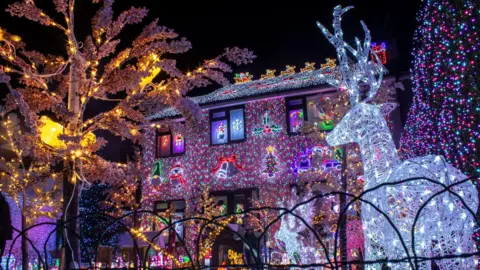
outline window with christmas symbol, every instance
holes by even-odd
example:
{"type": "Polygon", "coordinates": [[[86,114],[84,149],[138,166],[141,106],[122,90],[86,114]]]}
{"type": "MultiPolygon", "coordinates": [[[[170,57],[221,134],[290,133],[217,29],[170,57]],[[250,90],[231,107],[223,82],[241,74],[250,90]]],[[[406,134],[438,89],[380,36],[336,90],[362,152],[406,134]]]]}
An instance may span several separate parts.
{"type": "MultiPolygon", "coordinates": [[[[154,222],[153,226],[154,230],[158,230],[168,225],[167,220],[173,222],[180,220],[184,218],[185,206],[185,200],[172,200],[168,201],[158,201],[154,203],[154,212],[162,217],[166,220],[159,219],[154,222]]],[[[182,223],[178,223],[174,226],[175,232],[172,230],[164,230],[163,236],[173,237],[168,241],[172,240],[176,242],[180,240],[178,238],[183,239],[184,231],[184,227],[182,223]]]]}
{"type": "Polygon", "coordinates": [[[307,119],[306,101],[305,97],[291,97],[286,99],[286,112],[288,132],[289,135],[299,134],[304,123],[307,119]]]}
{"type": "Polygon", "coordinates": [[[214,110],[210,111],[210,115],[211,145],[218,145],[237,142],[241,142],[245,140],[245,131],[244,112],[244,108],[245,107],[241,106],[227,108],[214,110]]]}
{"type": "Polygon", "coordinates": [[[157,132],[156,137],[156,158],[161,158],[181,155],[185,153],[185,140],[184,135],[180,132],[157,132]]]}

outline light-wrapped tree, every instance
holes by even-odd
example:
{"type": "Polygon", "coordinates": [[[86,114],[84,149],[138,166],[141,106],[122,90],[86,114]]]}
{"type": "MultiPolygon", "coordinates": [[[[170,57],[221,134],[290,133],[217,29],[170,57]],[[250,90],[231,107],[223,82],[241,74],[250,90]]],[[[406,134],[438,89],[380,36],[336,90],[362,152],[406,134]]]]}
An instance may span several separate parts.
{"type": "Polygon", "coordinates": [[[15,228],[23,232],[21,239],[22,265],[23,269],[28,269],[29,262],[28,233],[27,228],[35,223],[38,218],[45,217],[51,219],[56,219],[61,209],[61,204],[58,186],[55,182],[57,175],[53,170],[53,165],[55,162],[55,158],[46,153],[46,150],[39,142],[35,132],[24,132],[20,129],[19,120],[13,113],[5,117],[2,113],[4,134],[0,135],[1,143],[7,151],[13,153],[11,158],[0,157],[0,192],[8,195],[20,210],[21,216],[21,228],[15,228]]]}
{"type": "MultiPolygon", "coordinates": [[[[21,37],[10,34],[4,29],[0,29],[0,83],[6,84],[10,92],[6,102],[6,110],[13,110],[24,101],[28,106],[24,114],[27,122],[35,127],[38,115],[45,110],[54,115],[64,128],[59,137],[61,142],[50,150],[65,158],[64,197],[64,220],[74,219],[78,214],[78,196],[81,185],[77,185],[77,181],[95,180],[114,181],[122,174],[123,167],[103,159],[96,152],[107,143],[102,139],[95,139],[92,132],[99,130],[107,130],[118,136],[138,143],[142,142],[141,125],[146,123],[145,114],[158,110],[161,106],[172,106],[181,111],[190,127],[194,129],[198,106],[186,97],[187,92],[196,87],[206,86],[213,81],[222,84],[229,83],[223,74],[232,70],[222,59],[238,64],[249,63],[255,56],[246,49],[227,48],[223,54],[205,62],[193,71],[185,74],[176,68],[175,60],[167,58],[167,55],[183,53],[191,48],[191,44],[172,30],[158,25],[157,18],[148,24],[130,45],[122,44],[118,36],[125,26],[139,23],[147,16],[147,9],[133,7],[114,18],[112,5],[114,0],[92,1],[101,5],[93,18],[91,32],[83,37],[76,36],[75,27],[75,0],[53,0],[57,14],[52,17],[35,5],[34,0],[14,2],[6,9],[12,16],[23,17],[43,25],[57,29],[65,40],[63,55],[47,55],[31,50],[21,41],[21,37]],[[115,104],[111,108],[92,117],[86,117],[85,112],[90,102],[99,100],[115,104]],[[163,71],[166,78],[158,83],[155,78],[163,71]],[[117,53],[117,47],[125,48],[117,53]],[[61,22],[53,18],[62,18],[61,22]]],[[[78,230],[78,222],[68,222],[68,242],[65,259],[69,264],[80,261],[80,249],[79,242],[74,235],[78,230]]]]}

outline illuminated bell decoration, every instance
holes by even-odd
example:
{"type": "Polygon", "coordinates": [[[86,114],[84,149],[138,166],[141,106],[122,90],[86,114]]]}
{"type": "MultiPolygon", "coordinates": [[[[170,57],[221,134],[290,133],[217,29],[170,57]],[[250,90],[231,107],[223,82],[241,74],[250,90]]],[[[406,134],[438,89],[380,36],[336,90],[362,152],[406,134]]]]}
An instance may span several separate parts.
{"type": "Polygon", "coordinates": [[[236,83],[243,83],[251,81],[251,80],[253,76],[248,73],[250,72],[245,72],[247,73],[236,73],[234,78],[236,83]]]}
{"type": "Polygon", "coordinates": [[[270,124],[270,117],[268,114],[269,110],[267,109],[266,108],[262,121],[263,127],[257,127],[253,129],[253,134],[256,135],[267,135],[281,131],[282,127],[274,124],[270,124]]]}
{"type": "Polygon", "coordinates": [[[219,159],[216,166],[212,171],[215,175],[216,177],[221,178],[227,178],[233,176],[238,173],[238,171],[243,169],[243,166],[239,164],[238,163],[235,155],[233,155],[229,157],[223,157],[219,158],[219,159]]]}

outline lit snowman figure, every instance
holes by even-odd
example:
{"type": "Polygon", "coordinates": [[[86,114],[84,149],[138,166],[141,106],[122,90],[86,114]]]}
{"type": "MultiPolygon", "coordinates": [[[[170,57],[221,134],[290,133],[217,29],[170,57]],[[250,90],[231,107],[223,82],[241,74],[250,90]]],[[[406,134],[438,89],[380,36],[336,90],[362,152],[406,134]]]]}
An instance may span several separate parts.
{"type": "Polygon", "coordinates": [[[226,126],[222,123],[217,127],[216,132],[217,140],[222,143],[225,142],[226,136],[226,126]]]}
{"type": "Polygon", "coordinates": [[[184,170],[182,165],[180,164],[176,164],[170,169],[169,176],[171,183],[174,187],[179,187],[184,184],[186,182],[183,176],[184,176],[184,170]]]}

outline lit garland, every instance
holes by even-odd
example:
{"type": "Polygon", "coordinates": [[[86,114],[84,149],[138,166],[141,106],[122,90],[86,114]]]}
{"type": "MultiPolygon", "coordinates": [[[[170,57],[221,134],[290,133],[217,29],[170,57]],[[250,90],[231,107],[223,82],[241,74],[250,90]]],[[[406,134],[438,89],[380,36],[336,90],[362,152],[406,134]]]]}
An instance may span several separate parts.
{"type": "Polygon", "coordinates": [[[457,2],[453,1],[437,1],[427,0],[417,18],[420,25],[415,34],[415,44],[412,74],[414,98],[405,129],[401,139],[401,149],[407,157],[423,156],[429,154],[437,154],[442,155],[453,165],[469,175],[480,175],[480,106],[480,94],[478,80],[479,74],[480,38],[478,34],[480,17],[478,2],[469,0],[457,2]]]}
{"type": "MultiPolygon", "coordinates": [[[[228,257],[234,265],[243,265],[245,264],[243,258],[243,254],[237,252],[231,249],[229,249],[228,252],[228,257]]],[[[246,270],[246,268],[240,268],[240,270],[246,270]]]]}
{"type": "MultiPolygon", "coordinates": [[[[275,70],[267,70],[266,74],[261,76],[261,79],[222,87],[206,95],[190,98],[191,101],[199,105],[215,102],[261,95],[269,93],[305,88],[311,86],[316,86],[325,85],[326,82],[339,83],[339,70],[335,63],[336,60],[327,58],[325,64],[321,64],[321,68],[313,71],[307,70],[303,72],[295,73],[294,67],[288,66],[287,70],[275,78],[275,70]]],[[[172,107],[166,107],[146,118],[150,120],[159,119],[182,115],[179,111],[172,107]]]]}

